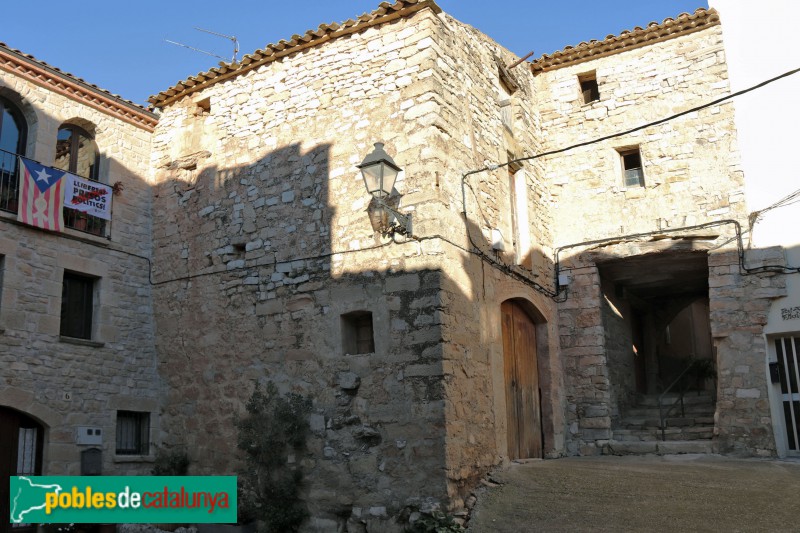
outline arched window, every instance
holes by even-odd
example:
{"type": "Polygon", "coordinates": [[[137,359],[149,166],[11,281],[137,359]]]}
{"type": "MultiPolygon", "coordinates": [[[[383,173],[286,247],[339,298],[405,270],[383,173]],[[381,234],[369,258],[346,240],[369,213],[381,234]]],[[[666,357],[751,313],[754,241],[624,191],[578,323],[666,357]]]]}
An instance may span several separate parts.
{"type": "Polygon", "coordinates": [[[99,153],[96,143],[90,134],[80,127],[69,124],[60,127],[58,131],[54,167],[88,179],[99,181],[99,153]]]}
{"type": "Polygon", "coordinates": [[[0,210],[8,211],[16,213],[19,180],[17,171],[18,163],[18,155],[24,155],[24,150],[26,143],[27,126],[22,114],[17,107],[4,98],[0,97],[0,210]]]}
{"type": "MultiPolygon", "coordinates": [[[[100,181],[99,168],[99,151],[92,135],[82,128],[72,124],[65,124],[58,129],[54,167],[91,180],[100,181]]],[[[64,223],[66,227],[102,236],[106,230],[106,221],[100,218],[70,208],[64,207],[64,223]]]]}

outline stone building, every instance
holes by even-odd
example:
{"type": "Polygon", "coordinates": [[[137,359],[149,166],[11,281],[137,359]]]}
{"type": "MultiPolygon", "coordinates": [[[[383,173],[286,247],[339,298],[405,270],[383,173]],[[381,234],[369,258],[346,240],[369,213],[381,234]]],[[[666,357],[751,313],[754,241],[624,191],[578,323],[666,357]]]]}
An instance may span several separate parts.
{"type": "MultiPolygon", "coordinates": [[[[8,518],[8,475],[19,473],[79,476],[80,472],[148,473],[148,465],[140,462],[140,456],[151,455],[147,445],[158,436],[158,417],[162,397],[155,351],[151,288],[148,281],[148,266],[151,253],[151,186],[148,180],[152,132],[156,123],[155,114],[11,48],[0,44],[0,225],[0,297],[0,477],[0,511],[8,518]],[[49,232],[18,222],[18,190],[23,179],[18,154],[44,164],[50,176],[61,169],[109,184],[122,183],[113,199],[113,218],[108,221],[65,207],[63,232],[49,232]],[[149,425],[151,436],[135,432],[143,424],[149,425]],[[114,437],[126,427],[126,438],[114,437]]],[[[6,518],[0,528],[10,527],[6,518]]]]}
{"type": "MultiPolygon", "coordinates": [[[[444,501],[460,507],[483,474],[503,456],[562,455],[566,425],[554,301],[532,287],[552,286],[552,266],[543,251],[550,241],[549,197],[533,164],[480,177],[469,184],[468,226],[463,223],[461,173],[538,144],[532,72],[505,67],[517,59],[484,36],[446,16],[431,2],[401,2],[340,26],[327,26],[245,57],[234,72],[225,67],[190,79],[152,99],[162,112],[153,139],[154,197],[154,313],[159,317],[156,344],[168,393],[162,420],[174,445],[199,433],[209,436],[192,447],[206,473],[232,468],[234,457],[217,452],[229,442],[233,429],[230,414],[252,392],[252,383],[266,379],[315,399],[309,457],[300,463],[307,473],[310,510],[318,525],[334,528],[340,516],[354,527],[398,518],[406,508],[425,509],[444,501]],[[523,425],[529,442],[508,441],[500,309],[504,306],[510,327],[537,339],[533,346],[519,347],[520,356],[539,356],[543,430],[523,425]],[[372,224],[370,197],[356,166],[379,140],[405,170],[396,184],[402,210],[413,214],[414,238],[381,239],[372,224]],[[505,253],[497,255],[491,251],[491,229],[508,237],[505,253]],[[511,244],[512,237],[524,232],[528,247],[511,244]],[[369,339],[363,347],[354,337],[365,331],[369,339]]],[[[539,385],[531,381],[523,393],[538,404],[539,385]]],[[[539,405],[525,405],[537,417],[539,405]]]]}
{"type": "MultiPolygon", "coordinates": [[[[5,222],[14,233],[2,247],[5,274],[0,312],[9,363],[0,373],[2,413],[25,413],[45,435],[44,472],[78,472],[81,444],[74,442],[77,429],[94,425],[113,438],[101,440],[104,472],[147,472],[154,446],[188,448],[197,475],[236,471],[234,418],[257,385],[267,382],[314,399],[306,454],[292,459],[304,473],[311,530],[374,531],[399,527],[411,512],[439,507],[461,509],[488,469],[513,459],[581,454],[710,451],[768,456],[777,454],[770,410],[763,327],[772,301],[785,295],[785,275],[743,268],[783,259],[780,249],[742,250],[741,229],[748,218],[732,100],[710,103],[730,93],[718,13],[704,10],[569,48],[526,64],[475,29],[450,18],[431,0],[400,0],[351,21],[323,26],[180,82],[150,99],[159,117],[59,72],[56,87],[15,67],[0,70],[3,102],[35,130],[34,160],[55,162],[53,143],[60,123],[75,124],[98,144],[101,180],[126,186],[115,199],[108,240],[67,230],[57,235],[5,222]],[[357,166],[379,141],[402,169],[388,202],[413,220],[412,236],[386,230],[386,211],[367,191],[357,166]],[[98,304],[91,339],[78,343],[59,334],[63,271],[91,278],[98,304]],[[691,364],[694,371],[661,401],[688,403],[688,415],[669,414],[661,442],[647,406],[691,364]],[[119,453],[120,429],[135,421],[150,434],[139,454],[119,453]]],[[[1,52],[34,71],[51,67],[5,48],[1,52]]]]}
{"type": "Polygon", "coordinates": [[[569,395],[569,453],[674,451],[694,449],[771,455],[774,451],[765,398],[764,347],[760,334],[766,308],[784,289],[783,277],[744,276],[740,267],[741,228],[747,221],[743,179],[736,142],[733,101],[704,105],[729,93],[721,30],[716,12],[700,12],[565,50],[533,62],[546,152],[594,139],[602,140],[544,158],[545,178],[554,197],[554,243],[560,274],[570,278],[566,301],[559,306],[562,357],[565,362],[569,395]],[[672,438],[712,437],[709,416],[714,415],[713,440],[701,439],[691,445],[642,439],[641,426],[654,426],[645,419],[657,415],[657,410],[643,411],[642,394],[661,393],[697,358],[713,362],[718,379],[691,388],[710,389],[707,400],[718,407],[707,410],[702,424],[671,428],[672,438]],[[676,350],[670,349],[674,338],[691,340],[676,350]]]}

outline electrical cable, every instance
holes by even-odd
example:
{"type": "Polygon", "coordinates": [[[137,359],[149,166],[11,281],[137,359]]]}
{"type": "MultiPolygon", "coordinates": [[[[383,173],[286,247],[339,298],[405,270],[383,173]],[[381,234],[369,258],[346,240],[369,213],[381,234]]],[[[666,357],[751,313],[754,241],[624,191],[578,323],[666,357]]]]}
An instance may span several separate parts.
{"type": "MultiPolygon", "coordinates": [[[[553,155],[630,134],[652,126],[662,124],[680,117],[715,105],[765,86],[781,79],[800,72],[798,68],[769,79],[755,85],[717,99],[658,120],[619,132],[565,147],[511,160],[505,163],[487,166],[464,173],[461,180],[463,209],[462,214],[466,223],[469,219],[466,207],[466,177],[485,171],[492,171],[516,163],[553,155]]],[[[390,245],[393,241],[366,248],[345,250],[317,255],[233,268],[222,271],[205,272],[158,281],[153,280],[152,260],[148,257],[111,246],[94,242],[90,240],[61,233],[62,237],[141,259],[148,263],[148,281],[151,286],[157,286],[178,281],[186,281],[207,276],[235,272],[254,268],[271,267],[297,261],[311,261],[339,255],[374,250],[390,245]]],[[[510,266],[491,258],[476,245],[468,229],[467,238],[475,250],[469,251],[440,235],[416,238],[417,241],[438,238],[477,256],[492,267],[502,271],[531,286],[536,290],[557,301],[559,294],[565,292],[558,287],[558,263],[556,257],[556,291],[551,290],[530,279],[510,266]]],[[[737,227],[737,239],[740,250],[740,265],[746,273],[780,272],[789,273],[800,272],[800,268],[772,265],[750,268],[744,266],[741,238],[741,230],[737,221],[720,221],[720,223],[735,223],[737,227]]],[[[800,190],[774,204],[756,213],[756,217],[771,209],[791,204],[796,202],[785,203],[800,196],[800,190]]],[[[4,222],[17,223],[3,218],[4,222]]]]}
{"type": "Polygon", "coordinates": [[[800,72],[800,67],[784,73],[749,87],[708,102],[668,116],[651,122],[622,131],[557,149],[510,160],[505,163],[487,166],[467,172],[462,175],[462,180],[470,175],[485,171],[492,171],[512,164],[536,159],[569,151],[581,147],[587,146],[633,133],[647,128],[665,123],[686,115],[705,109],[750,92],[800,72]]]}
{"type": "MultiPolygon", "coordinates": [[[[482,172],[496,170],[513,164],[537,159],[566,152],[578,148],[591,145],[630,134],[654,126],[660,125],[684,116],[719,104],[750,92],[800,72],[800,68],[796,68],[746,88],[705,103],[651,122],[618,132],[564,147],[510,160],[504,163],[489,165],[465,172],[461,179],[463,214],[466,226],[469,219],[467,211],[466,188],[468,186],[478,201],[477,195],[471,185],[467,183],[467,177],[482,172]]],[[[740,268],[747,274],[756,274],[769,272],[788,273],[800,272],[800,267],[789,267],[781,265],[766,265],[759,267],[746,267],[745,262],[741,226],[734,219],[709,223],[715,225],[733,223],[736,227],[736,237],[740,268]]],[[[580,243],[557,249],[554,260],[555,268],[555,291],[549,290],[531,280],[527,281],[533,288],[555,300],[561,292],[558,279],[559,268],[558,251],[568,247],[596,244],[613,240],[625,239],[681,230],[677,228],[670,230],[662,230],[640,234],[636,234],[580,243]]],[[[763,213],[771,209],[793,203],[784,203],[800,196],[800,190],[787,197],[759,212],[763,213]]],[[[478,255],[491,264],[494,262],[474,242],[467,226],[467,235],[471,245],[477,249],[478,255]]],[[[687,228],[699,228],[706,225],[698,225],[687,228]]],[[[510,268],[503,264],[503,268],[510,268]]]]}
{"type": "Polygon", "coordinates": [[[765,213],[778,208],[794,204],[800,201],[800,188],[774,203],[760,210],[752,212],[749,216],[749,224],[751,233],[757,220],[765,213]]]}
{"type": "Polygon", "coordinates": [[[249,265],[223,270],[198,273],[155,282],[152,279],[152,264],[150,260],[144,256],[136,255],[136,256],[147,260],[151,275],[149,279],[150,286],[158,286],[179,281],[185,281],[208,276],[248,270],[256,268],[261,268],[276,267],[280,264],[286,264],[301,261],[311,261],[323,259],[334,256],[380,249],[391,245],[393,241],[388,242],[364,248],[343,250],[310,256],[280,260],[275,260],[271,262],[249,265]]]}
{"type": "MultiPolygon", "coordinates": [[[[328,258],[333,256],[380,249],[391,245],[393,241],[389,241],[381,244],[364,248],[335,251],[310,256],[273,261],[268,263],[262,263],[223,270],[204,272],[158,281],[153,281],[153,274],[152,261],[149,257],[122,249],[112,245],[96,242],[90,239],[64,233],[60,233],[58,238],[76,241],[106,250],[141,259],[148,263],[148,282],[150,286],[158,286],[179,281],[187,281],[213,275],[231,273],[255,268],[274,267],[280,264],[286,264],[298,261],[310,261],[328,258]]],[[[30,226],[11,219],[0,217],[0,221],[16,225],[36,231],[30,226]]]]}
{"type": "MultiPolygon", "coordinates": [[[[530,286],[539,292],[560,303],[566,300],[559,298],[559,292],[550,290],[529,277],[523,273],[518,271],[515,266],[509,265],[497,260],[486,253],[477,245],[474,240],[468,226],[467,227],[466,233],[470,243],[474,250],[469,252],[479,257],[480,259],[494,268],[499,270],[530,286]]],[[[478,196],[471,183],[466,183],[475,198],[480,209],[480,202],[477,202],[478,196]]],[[[465,227],[468,221],[466,212],[461,212],[465,219],[465,227]]]]}

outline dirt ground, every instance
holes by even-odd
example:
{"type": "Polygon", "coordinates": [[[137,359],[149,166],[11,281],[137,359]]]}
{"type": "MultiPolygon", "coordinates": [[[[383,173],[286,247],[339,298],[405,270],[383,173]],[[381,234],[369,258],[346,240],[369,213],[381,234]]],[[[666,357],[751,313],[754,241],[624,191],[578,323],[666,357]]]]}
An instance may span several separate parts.
{"type": "Polygon", "coordinates": [[[800,460],[735,459],[714,455],[674,455],[580,458],[570,458],[515,464],[493,475],[492,479],[502,485],[482,489],[468,526],[469,533],[598,531],[603,532],[779,532],[800,531],[800,460]]]}

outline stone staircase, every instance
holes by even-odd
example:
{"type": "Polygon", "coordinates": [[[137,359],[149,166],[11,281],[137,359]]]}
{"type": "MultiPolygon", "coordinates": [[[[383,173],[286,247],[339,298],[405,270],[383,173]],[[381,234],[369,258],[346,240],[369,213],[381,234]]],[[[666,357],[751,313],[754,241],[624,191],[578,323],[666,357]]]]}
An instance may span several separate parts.
{"type": "MultiPolygon", "coordinates": [[[[682,417],[680,406],[676,406],[669,414],[663,441],[660,426],[660,418],[658,404],[658,395],[640,396],[636,407],[628,409],[613,431],[613,437],[603,449],[604,454],[617,455],[646,454],[715,453],[713,438],[715,406],[709,392],[688,392],[684,397],[684,412],[682,417]]],[[[663,400],[665,412],[670,405],[678,400],[678,394],[666,396],[663,400]]]]}

